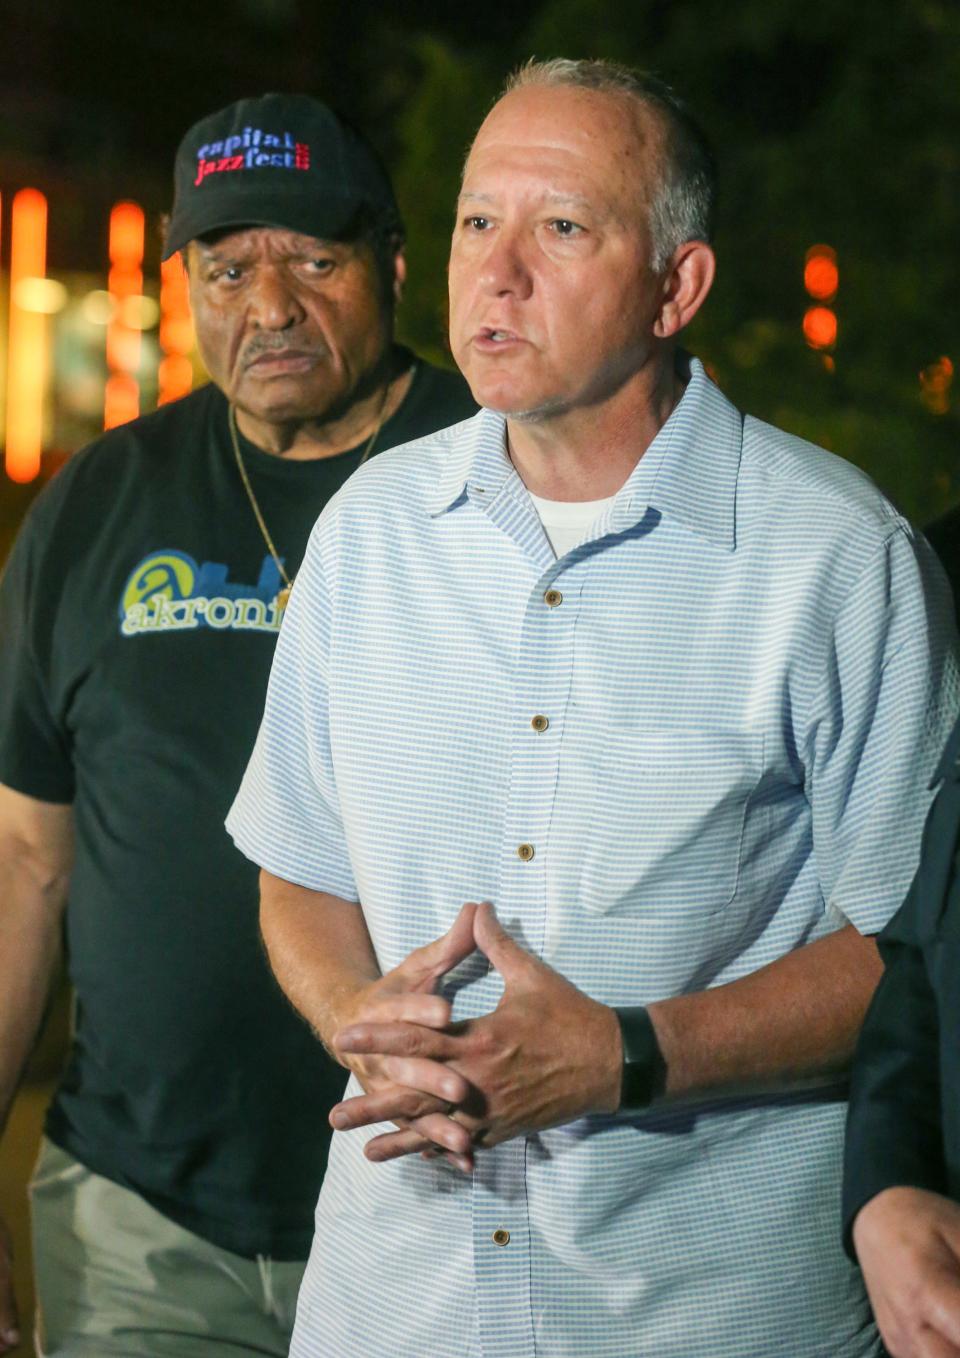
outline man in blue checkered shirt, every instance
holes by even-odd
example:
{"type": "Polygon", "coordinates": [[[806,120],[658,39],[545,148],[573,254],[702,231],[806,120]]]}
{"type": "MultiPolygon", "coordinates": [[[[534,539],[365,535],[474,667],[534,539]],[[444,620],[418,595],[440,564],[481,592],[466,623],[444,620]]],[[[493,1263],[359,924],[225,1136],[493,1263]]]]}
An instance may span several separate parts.
{"type": "Polygon", "coordinates": [[[240,848],[262,866],[262,929],[275,971],[288,995],[350,1072],[300,1298],[292,1354],[590,1358],[865,1358],[879,1347],[860,1277],[840,1249],[838,1226],[844,1071],[880,967],[872,938],[900,902],[915,865],[932,769],[959,702],[948,594],[928,548],[861,474],[828,454],[739,413],[676,343],[711,288],[712,163],[697,126],[661,84],[602,64],[559,61],[525,67],[479,129],[466,166],[450,258],[451,347],[483,410],[476,418],[382,457],[349,481],[318,521],[283,626],[258,743],[228,824],[240,848]]]}

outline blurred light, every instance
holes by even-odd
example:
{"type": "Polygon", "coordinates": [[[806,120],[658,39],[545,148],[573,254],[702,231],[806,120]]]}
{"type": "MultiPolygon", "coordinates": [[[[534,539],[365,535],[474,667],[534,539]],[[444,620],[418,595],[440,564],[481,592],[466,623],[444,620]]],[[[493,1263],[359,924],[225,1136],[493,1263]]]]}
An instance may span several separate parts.
{"type": "MultiPolygon", "coordinates": [[[[820,303],[832,302],[836,296],[839,285],[839,275],[836,252],[833,247],[822,243],[810,246],[805,255],[804,285],[808,294],[820,303]]],[[[833,310],[824,305],[808,307],[804,315],[802,325],[804,337],[809,347],[819,350],[832,349],[836,343],[838,330],[837,318],[833,310]]],[[[835,372],[834,360],[827,355],[823,355],[823,366],[827,372],[835,372]]]]}
{"type": "Polygon", "coordinates": [[[110,294],[123,298],[139,294],[142,282],[142,271],[138,268],[134,269],[126,266],[113,266],[108,272],[108,289],[110,294]]]}
{"type": "Polygon", "coordinates": [[[14,304],[23,310],[48,315],[61,311],[67,302],[67,290],[63,284],[54,279],[39,277],[25,277],[18,281],[11,293],[14,304]]]}
{"type": "Polygon", "coordinates": [[[109,230],[109,256],[111,264],[137,271],[142,263],[144,250],[144,213],[137,203],[127,201],[117,203],[111,211],[109,230]]]}
{"type": "Polygon", "coordinates": [[[922,402],[929,412],[936,415],[942,415],[948,412],[951,404],[950,393],[955,370],[953,362],[945,355],[919,373],[922,402]]]}
{"type": "Polygon", "coordinates": [[[803,332],[807,343],[810,347],[818,349],[829,349],[835,345],[838,331],[837,317],[833,311],[823,305],[808,308],[803,317],[803,332]]]}
{"type": "Polygon", "coordinates": [[[113,317],[116,309],[114,300],[108,291],[97,289],[87,293],[80,305],[80,309],[84,319],[89,323],[95,325],[107,325],[113,317]]]}
{"type": "Polygon", "coordinates": [[[108,429],[139,415],[139,387],[135,375],[139,367],[141,348],[140,305],[143,286],[144,212],[135,202],[123,201],[114,205],[110,213],[108,248],[111,267],[108,276],[108,290],[113,309],[111,317],[107,323],[106,356],[109,373],[104,399],[104,428],[108,429]]]}
{"type": "Polygon", "coordinates": [[[160,311],[158,303],[152,298],[148,296],[135,294],[125,298],[121,305],[120,316],[124,324],[139,331],[150,329],[156,324],[159,318],[160,311]]]}
{"type": "Polygon", "coordinates": [[[831,374],[835,372],[836,368],[835,358],[828,354],[823,354],[821,357],[824,369],[831,374]]]}
{"type": "Polygon", "coordinates": [[[108,356],[113,371],[131,376],[135,380],[140,361],[140,332],[124,325],[113,322],[108,329],[108,356]]]}
{"type": "Polygon", "coordinates": [[[135,418],[139,412],[139,386],[135,378],[128,373],[115,373],[107,379],[104,396],[104,428],[109,429],[135,418]]]}
{"type": "Polygon", "coordinates": [[[159,334],[160,344],[165,353],[185,355],[189,353],[193,346],[195,338],[192,319],[189,315],[183,316],[162,316],[159,334]]]}
{"type": "Polygon", "coordinates": [[[164,355],[158,370],[158,404],[164,404],[189,393],[193,384],[193,369],[189,356],[195,341],[194,329],[189,304],[187,278],[180,257],[177,255],[161,263],[160,313],[159,343],[164,355]]]}
{"type": "Polygon", "coordinates": [[[28,188],[18,191],[13,200],[11,220],[9,329],[6,427],[6,470],[11,479],[18,482],[29,482],[39,473],[42,447],[44,402],[47,363],[46,322],[43,312],[23,309],[16,300],[20,283],[44,279],[46,265],[47,200],[38,190],[28,188]]]}
{"type": "Polygon", "coordinates": [[[831,246],[821,244],[810,247],[806,253],[804,273],[804,284],[808,293],[819,301],[831,301],[836,295],[839,283],[839,274],[835,250],[831,246]]]}
{"type": "Polygon", "coordinates": [[[161,396],[159,403],[175,399],[180,395],[188,394],[192,388],[193,376],[193,366],[189,358],[183,355],[171,354],[162,359],[158,371],[158,383],[161,393],[176,392],[176,395],[161,396]]]}

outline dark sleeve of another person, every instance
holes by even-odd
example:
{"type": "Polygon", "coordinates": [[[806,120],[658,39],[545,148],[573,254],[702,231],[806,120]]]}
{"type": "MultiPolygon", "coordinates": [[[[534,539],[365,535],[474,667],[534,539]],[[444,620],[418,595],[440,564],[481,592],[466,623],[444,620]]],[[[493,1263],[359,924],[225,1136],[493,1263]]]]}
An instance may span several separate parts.
{"type": "MultiPolygon", "coordinates": [[[[944,780],[927,819],[917,875],[901,908],[877,939],[886,968],[865,1019],[854,1060],[846,1137],[843,1206],[844,1245],[853,1258],[852,1226],[859,1209],[885,1188],[903,1185],[944,1193],[948,1190],[941,1099],[940,1003],[929,970],[944,933],[960,935],[960,902],[957,898],[955,861],[960,817],[960,771],[957,763],[960,729],[954,729],[938,771],[944,780]]],[[[951,1044],[960,1047],[960,1032],[950,1035],[951,1044]]],[[[946,1093],[956,1098],[960,1085],[946,1093]]]]}
{"type": "Polygon", "coordinates": [[[952,588],[958,625],[960,629],[960,506],[956,506],[930,524],[924,529],[924,533],[944,568],[952,588]]]}
{"type": "Polygon", "coordinates": [[[45,597],[43,582],[45,578],[42,522],[44,506],[39,501],[33,506],[0,577],[0,783],[45,802],[66,803],[73,800],[74,782],[69,737],[55,716],[50,691],[50,661],[57,599],[45,597]]]}

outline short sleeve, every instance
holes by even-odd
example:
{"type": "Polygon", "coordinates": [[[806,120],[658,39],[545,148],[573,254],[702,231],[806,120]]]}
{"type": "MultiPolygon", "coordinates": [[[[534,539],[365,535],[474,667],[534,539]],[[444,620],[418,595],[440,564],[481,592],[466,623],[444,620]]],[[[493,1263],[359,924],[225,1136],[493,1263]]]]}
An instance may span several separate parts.
{"type": "Polygon", "coordinates": [[[923,822],[931,800],[931,778],[960,705],[955,625],[949,587],[929,545],[901,524],[871,554],[839,610],[826,645],[823,672],[806,731],[808,780],[817,871],[828,909],[869,935],[879,931],[903,901],[917,865],[923,822]]]}
{"type": "Polygon", "coordinates": [[[305,887],[356,902],[358,896],[344,835],[331,756],[328,684],[332,622],[330,596],[315,528],[282,623],[268,687],[264,712],[256,743],[226,825],[239,850],[271,874],[305,887]]]}
{"type": "Polygon", "coordinates": [[[50,677],[44,657],[50,657],[58,599],[45,597],[41,586],[42,533],[36,512],[32,512],[24,525],[0,577],[0,783],[45,802],[66,803],[73,801],[74,779],[70,738],[55,718],[50,695],[50,677]]]}

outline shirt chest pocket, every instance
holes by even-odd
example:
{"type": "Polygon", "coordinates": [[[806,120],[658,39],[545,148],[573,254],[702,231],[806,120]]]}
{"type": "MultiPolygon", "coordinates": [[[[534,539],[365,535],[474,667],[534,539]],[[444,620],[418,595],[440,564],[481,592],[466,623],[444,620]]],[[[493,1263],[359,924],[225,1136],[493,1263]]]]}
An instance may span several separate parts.
{"type": "Polygon", "coordinates": [[[763,736],[759,733],[723,730],[651,730],[622,728],[607,730],[598,741],[590,809],[583,826],[579,903],[586,911],[684,919],[715,913],[729,904],[737,894],[746,809],[763,771],[763,736]]]}

